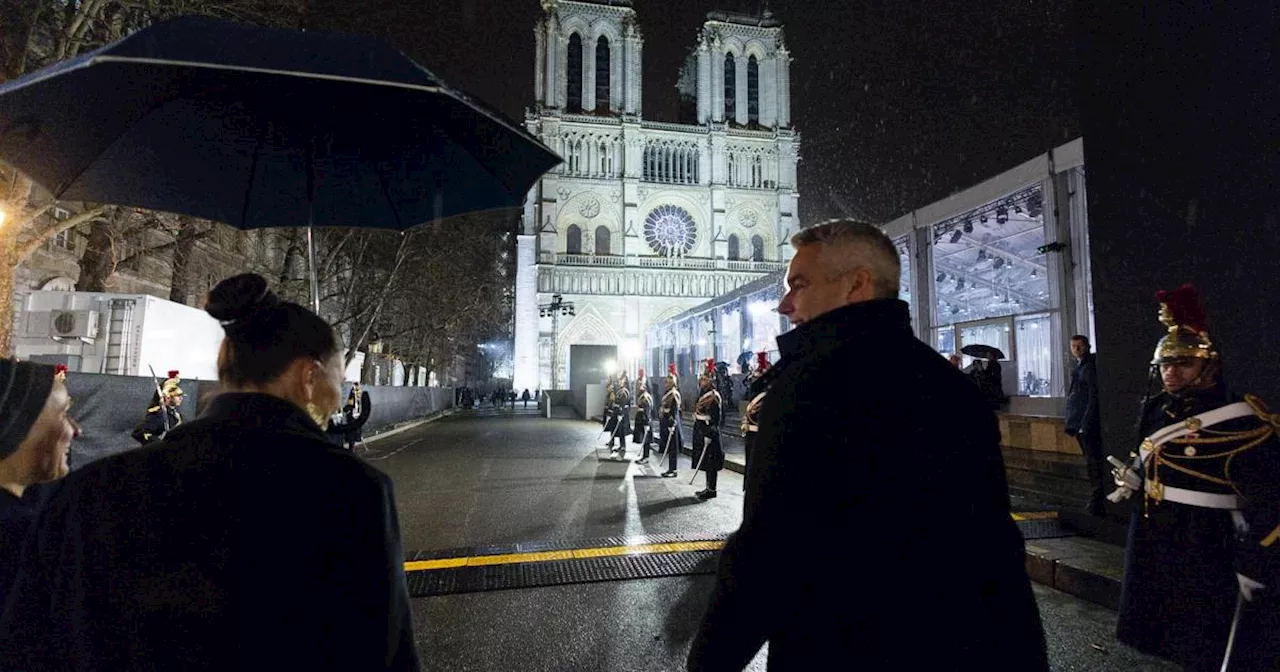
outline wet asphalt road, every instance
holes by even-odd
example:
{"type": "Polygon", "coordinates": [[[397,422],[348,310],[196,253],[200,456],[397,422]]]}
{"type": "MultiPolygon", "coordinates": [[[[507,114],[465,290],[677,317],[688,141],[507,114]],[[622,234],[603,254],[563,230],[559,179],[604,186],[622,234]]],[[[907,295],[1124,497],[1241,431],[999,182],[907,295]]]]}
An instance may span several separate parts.
{"type": "MultiPolygon", "coordinates": [[[[404,548],[408,551],[544,540],[579,539],[675,532],[714,535],[733,531],[741,520],[741,476],[722,470],[718,498],[703,503],[692,496],[705,485],[701,475],[691,487],[689,457],[680,457],[681,478],[664,480],[656,475],[666,468],[610,461],[603,447],[598,423],[489,411],[460,413],[370,444],[363,456],[394,479],[404,548]]],[[[470,670],[569,671],[584,670],[680,670],[714,579],[704,575],[485,592],[414,599],[416,638],[425,670],[470,670]]],[[[1115,612],[1036,585],[1054,670],[1177,670],[1114,643],[1115,612]]],[[[764,671],[764,650],[748,669],[764,671]]],[[[638,446],[628,445],[631,460],[639,456],[638,446]]]]}

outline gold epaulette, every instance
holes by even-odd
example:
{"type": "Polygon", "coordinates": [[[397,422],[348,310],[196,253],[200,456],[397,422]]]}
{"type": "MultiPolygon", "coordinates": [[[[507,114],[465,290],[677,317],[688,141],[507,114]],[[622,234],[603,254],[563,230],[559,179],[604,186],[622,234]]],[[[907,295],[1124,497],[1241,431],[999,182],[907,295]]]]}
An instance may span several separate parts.
{"type": "Polygon", "coordinates": [[[1280,430],[1280,414],[1270,413],[1265,403],[1258,397],[1254,395],[1245,395],[1245,400],[1254,411],[1255,415],[1263,422],[1271,426],[1274,432],[1280,430]]]}
{"type": "Polygon", "coordinates": [[[154,406],[147,409],[147,413],[152,413],[157,412],[162,408],[159,406],[154,406]]]}

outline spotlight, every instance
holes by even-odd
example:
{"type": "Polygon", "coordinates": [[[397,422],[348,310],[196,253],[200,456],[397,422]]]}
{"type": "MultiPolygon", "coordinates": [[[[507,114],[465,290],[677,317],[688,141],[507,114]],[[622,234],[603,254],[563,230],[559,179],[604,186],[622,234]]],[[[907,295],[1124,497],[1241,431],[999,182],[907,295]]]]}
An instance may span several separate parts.
{"type": "Polygon", "coordinates": [[[1008,220],[1008,211],[1006,207],[1002,205],[995,210],[996,218],[996,222],[1001,225],[1005,224],[1008,220]]]}
{"type": "Polygon", "coordinates": [[[959,242],[963,234],[960,229],[955,230],[950,239],[950,243],[955,244],[959,242]]]}
{"type": "Polygon", "coordinates": [[[964,279],[962,278],[957,278],[956,290],[959,291],[963,290],[965,286],[964,279]]]}
{"type": "Polygon", "coordinates": [[[987,258],[984,248],[980,248],[978,253],[977,260],[979,262],[985,261],[987,258]]]}
{"type": "Polygon", "coordinates": [[[1031,277],[1036,278],[1034,277],[1038,277],[1038,270],[1033,268],[1031,272],[1031,277]]]}
{"type": "Polygon", "coordinates": [[[939,283],[944,281],[946,277],[945,273],[939,273],[936,277],[936,282],[940,282],[939,283]]]}
{"type": "Polygon", "coordinates": [[[999,269],[1005,264],[1005,260],[1001,257],[996,257],[993,262],[993,269],[999,269]]]}
{"type": "Polygon", "coordinates": [[[984,214],[979,217],[979,222],[984,224],[988,222],[988,217],[984,214]]]}
{"type": "Polygon", "coordinates": [[[969,234],[973,232],[973,224],[971,219],[966,219],[963,225],[963,229],[964,233],[969,234]]]}
{"type": "Polygon", "coordinates": [[[1027,208],[1027,213],[1029,217],[1036,218],[1041,215],[1043,207],[1043,199],[1039,192],[1037,192],[1029,196],[1026,202],[1027,208]]]}

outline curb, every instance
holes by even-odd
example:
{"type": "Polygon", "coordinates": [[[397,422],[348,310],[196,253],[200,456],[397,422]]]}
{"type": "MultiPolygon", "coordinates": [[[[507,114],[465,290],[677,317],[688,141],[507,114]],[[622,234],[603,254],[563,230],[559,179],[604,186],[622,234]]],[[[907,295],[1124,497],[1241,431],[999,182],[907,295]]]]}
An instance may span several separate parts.
{"type": "Polygon", "coordinates": [[[366,444],[375,442],[421,426],[433,422],[438,419],[452,415],[455,409],[450,408],[422,419],[410,421],[394,426],[392,428],[363,439],[361,443],[366,444]]]}

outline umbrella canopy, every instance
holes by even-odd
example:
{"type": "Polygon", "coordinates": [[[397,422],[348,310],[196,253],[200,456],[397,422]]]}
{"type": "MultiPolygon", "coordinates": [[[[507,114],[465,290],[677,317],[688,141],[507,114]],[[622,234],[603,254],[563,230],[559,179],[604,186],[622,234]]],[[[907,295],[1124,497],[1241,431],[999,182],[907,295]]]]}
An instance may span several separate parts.
{"type": "Polygon", "coordinates": [[[1002,360],[1006,358],[1003,352],[997,348],[991,346],[979,344],[965,345],[961,350],[962,354],[981,359],[986,359],[993,355],[996,360],[1002,360]]]}
{"type": "Polygon", "coordinates": [[[481,210],[519,206],[535,181],[561,160],[524,131],[487,110],[387,44],[376,39],[253,27],[202,17],[183,17],[151,26],[113,44],[0,86],[0,156],[59,198],[137,206],[214,220],[242,229],[297,225],[373,227],[402,230],[431,220],[481,210]]]}

